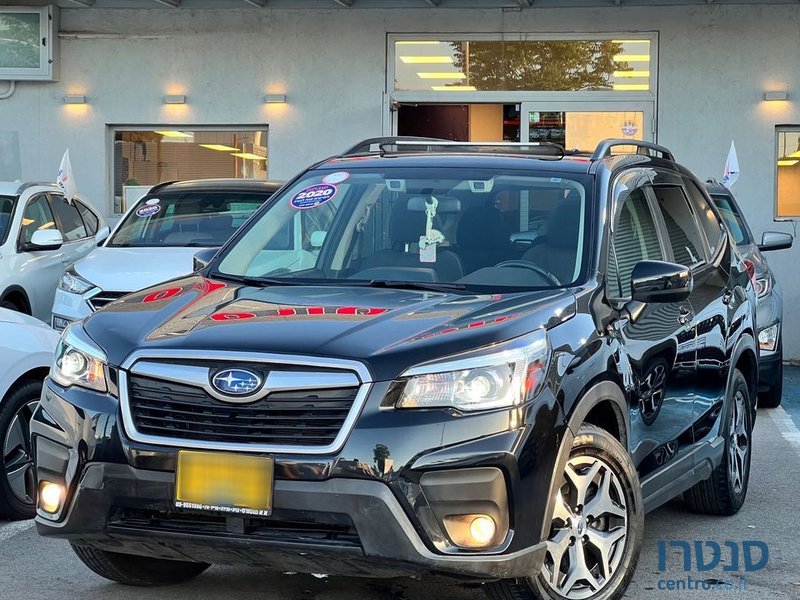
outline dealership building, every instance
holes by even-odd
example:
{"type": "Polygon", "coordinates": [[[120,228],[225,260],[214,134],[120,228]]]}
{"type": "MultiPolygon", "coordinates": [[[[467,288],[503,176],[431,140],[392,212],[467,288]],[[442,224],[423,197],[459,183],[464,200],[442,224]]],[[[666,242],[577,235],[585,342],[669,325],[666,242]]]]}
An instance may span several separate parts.
{"type": "MultiPolygon", "coordinates": [[[[733,189],[757,238],[766,230],[792,231],[800,212],[800,2],[787,1],[669,0],[63,0],[6,0],[0,8],[0,180],[54,180],[63,153],[68,147],[79,192],[112,221],[153,184],[167,180],[212,177],[288,178],[310,163],[343,150],[360,139],[384,135],[422,135],[474,141],[555,141],[571,148],[592,149],[599,139],[610,137],[652,140],[670,147],[678,160],[702,178],[721,178],[731,142],[735,141],[741,173],[733,189]]],[[[800,279],[791,265],[800,258],[800,246],[768,256],[784,288],[786,309],[785,356],[800,357],[800,322],[791,317],[800,300],[800,279]]]]}

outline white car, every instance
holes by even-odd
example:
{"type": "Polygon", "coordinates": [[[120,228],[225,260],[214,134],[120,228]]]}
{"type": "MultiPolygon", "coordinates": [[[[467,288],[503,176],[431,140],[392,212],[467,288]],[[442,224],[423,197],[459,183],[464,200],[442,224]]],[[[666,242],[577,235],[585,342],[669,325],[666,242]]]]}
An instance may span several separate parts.
{"type": "Polygon", "coordinates": [[[60,335],[44,323],[24,314],[0,308],[0,466],[0,518],[21,519],[34,517],[35,477],[29,429],[29,422],[40,396],[43,381],[49,370],[60,335]]]}
{"type": "Polygon", "coordinates": [[[22,312],[48,322],[56,288],[65,268],[86,255],[108,236],[109,230],[101,216],[79,197],[69,204],[58,187],[52,184],[0,182],[0,307],[22,312]]]}
{"type": "Polygon", "coordinates": [[[191,273],[194,269],[194,255],[202,248],[215,248],[224,244],[249,217],[280,188],[280,183],[251,179],[213,179],[159,184],[129,209],[105,242],[65,272],[59,284],[52,307],[52,327],[62,331],[70,322],[82,319],[111,302],[131,292],[191,273]]]}

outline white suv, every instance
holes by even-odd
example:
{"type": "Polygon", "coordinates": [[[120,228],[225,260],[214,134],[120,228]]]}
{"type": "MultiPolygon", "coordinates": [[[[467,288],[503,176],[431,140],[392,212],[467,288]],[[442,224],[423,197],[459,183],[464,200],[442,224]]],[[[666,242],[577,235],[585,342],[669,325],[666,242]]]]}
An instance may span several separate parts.
{"type": "Polygon", "coordinates": [[[68,203],[58,187],[53,184],[0,182],[0,307],[25,313],[50,323],[50,313],[56,288],[65,269],[73,263],[87,254],[108,236],[109,230],[101,216],[80,199],[68,203]]]}

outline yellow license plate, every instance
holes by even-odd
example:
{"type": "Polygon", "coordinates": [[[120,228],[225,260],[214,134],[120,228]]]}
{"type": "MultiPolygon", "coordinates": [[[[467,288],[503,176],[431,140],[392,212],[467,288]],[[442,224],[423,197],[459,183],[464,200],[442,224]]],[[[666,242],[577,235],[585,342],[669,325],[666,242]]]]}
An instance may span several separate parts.
{"type": "Polygon", "coordinates": [[[177,456],[176,483],[176,507],[185,509],[219,511],[234,514],[261,516],[267,516],[271,513],[274,472],[274,462],[272,458],[247,455],[243,454],[180,450],[177,456]]]}

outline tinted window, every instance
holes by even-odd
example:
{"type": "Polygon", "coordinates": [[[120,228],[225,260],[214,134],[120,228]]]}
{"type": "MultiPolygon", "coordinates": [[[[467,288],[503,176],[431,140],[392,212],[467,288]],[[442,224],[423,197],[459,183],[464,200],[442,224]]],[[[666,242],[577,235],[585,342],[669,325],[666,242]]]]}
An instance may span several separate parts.
{"type": "Polygon", "coordinates": [[[667,231],[669,244],[671,245],[674,262],[689,267],[704,263],[704,253],[699,229],[689,206],[688,201],[682,189],[676,186],[659,186],[653,188],[662,217],[667,231]]]}
{"type": "Polygon", "coordinates": [[[723,233],[722,224],[712,208],[706,197],[696,185],[691,181],[687,181],[686,187],[692,207],[705,234],[708,243],[711,256],[715,255],[722,242],[723,233]]]}
{"type": "Polygon", "coordinates": [[[617,220],[613,236],[612,253],[608,262],[608,284],[611,298],[630,298],[631,288],[631,274],[634,267],[640,260],[665,260],[659,242],[657,228],[643,189],[634,189],[624,202],[617,220]]]}
{"type": "Polygon", "coordinates": [[[14,204],[14,199],[10,197],[0,196],[0,243],[4,242],[6,238],[9,225],[14,204]]]}
{"type": "Polygon", "coordinates": [[[74,204],[69,204],[63,196],[51,196],[53,210],[57,217],[64,240],[68,242],[88,237],[86,228],[77,208],[74,204]]]}
{"type": "MultiPolygon", "coordinates": [[[[145,196],[126,217],[110,241],[108,246],[206,246],[211,247],[223,245],[236,231],[270,196],[269,192],[257,193],[215,192],[188,192],[159,194],[155,196],[145,196]]],[[[285,236],[281,243],[288,241],[285,236]]]]}
{"type": "Polygon", "coordinates": [[[82,218],[87,230],[88,236],[93,236],[97,233],[99,226],[99,221],[97,216],[87,207],[79,201],[75,201],[75,204],[82,218]]]}
{"type": "Polygon", "coordinates": [[[712,198],[717,208],[729,230],[733,240],[736,245],[743,245],[751,243],[751,238],[747,227],[736,206],[728,196],[713,194],[712,198]]]}
{"type": "Polygon", "coordinates": [[[22,224],[20,234],[20,242],[23,244],[29,243],[34,233],[39,230],[52,229],[57,229],[52,212],[46,196],[39,196],[28,203],[23,215],[22,224]]]}

